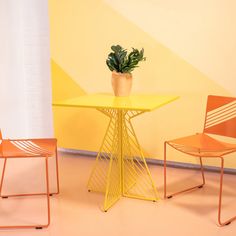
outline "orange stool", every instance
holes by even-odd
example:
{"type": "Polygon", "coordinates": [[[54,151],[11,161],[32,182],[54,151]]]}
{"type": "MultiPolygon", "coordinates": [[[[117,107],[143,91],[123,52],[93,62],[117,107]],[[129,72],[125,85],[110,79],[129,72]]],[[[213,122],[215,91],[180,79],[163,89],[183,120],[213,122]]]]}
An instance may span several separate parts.
{"type": "Polygon", "coordinates": [[[5,226],[0,225],[0,229],[23,228],[32,228],[41,229],[44,227],[48,227],[50,223],[50,196],[53,194],[58,194],[59,192],[58,164],[57,147],[57,139],[2,139],[2,135],[0,130],[0,158],[4,159],[0,185],[0,196],[3,198],[23,196],[46,195],[47,199],[47,224],[25,225],[11,225],[5,226]],[[34,193],[20,194],[2,195],[2,189],[4,181],[4,175],[5,175],[7,160],[10,158],[45,158],[45,165],[46,169],[45,173],[46,179],[46,193],[34,193]],[[57,187],[57,191],[52,193],[49,192],[49,177],[48,162],[48,158],[55,156],[56,166],[57,187]]]}

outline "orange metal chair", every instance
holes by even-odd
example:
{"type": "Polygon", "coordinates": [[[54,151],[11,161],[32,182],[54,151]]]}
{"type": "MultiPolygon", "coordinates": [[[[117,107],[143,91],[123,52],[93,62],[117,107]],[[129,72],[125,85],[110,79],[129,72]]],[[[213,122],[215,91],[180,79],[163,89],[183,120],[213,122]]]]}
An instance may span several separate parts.
{"type": "Polygon", "coordinates": [[[164,147],[164,198],[170,198],[178,194],[197,188],[201,188],[205,183],[204,173],[202,161],[202,158],[218,158],[221,160],[220,177],[219,199],[218,208],[218,222],[220,226],[228,225],[234,220],[236,219],[236,216],[233,217],[223,222],[222,222],[221,218],[222,200],[223,178],[224,172],[224,156],[231,153],[236,152],[236,144],[229,143],[220,141],[216,139],[214,135],[224,136],[225,137],[236,138],[236,98],[230,97],[226,97],[209,95],[208,98],[206,110],[205,121],[203,132],[193,135],[165,142],[164,147]],[[167,144],[177,150],[184,153],[192,156],[199,157],[201,169],[202,179],[202,183],[196,186],[174,193],[167,195],[166,182],[166,152],[167,144]],[[213,134],[214,138],[208,135],[213,134]]]}
{"type": "Polygon", "coordinates": [[[54,194],[58,194],[59,192],[58,164],[57,149],[57,139],[2,139],[1,129],[0,131],[0,158],[4,159],[2,172],[0,186],[0,196],[3,198],[25,196],[46,195],[47,199],[47,223],[43,224],[29,225],[0,225],[0,229],[28,228],[32,228],[41,229],[49,226],[50,222],[50,197],[54,194]],[[27,193],[6,195],[2,195],[2,190],[6,168],[7,160],[10,158],[45,158],[45,166],[46,188],[46,192],[42,193],[27,193]],[[50,193],[49,186],[49,177],[48,158],[55,156],[56,165],[57,188],[56,192],[50,193]]]}

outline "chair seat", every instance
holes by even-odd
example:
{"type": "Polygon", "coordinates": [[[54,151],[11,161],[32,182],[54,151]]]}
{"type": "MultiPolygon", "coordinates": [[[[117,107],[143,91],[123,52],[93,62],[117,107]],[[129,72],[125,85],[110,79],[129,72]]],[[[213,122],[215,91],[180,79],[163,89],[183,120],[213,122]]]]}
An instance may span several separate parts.
{"type": "Polygon", "coordinates": [[[173,147],[174,148],[182,152],[192,155],[202,157],[212,157],[221,156],[236,151],[236,144],[233,144],[220,141],[212,137],[211,137],[205,133],[200,133],[198,134],[197,134],[180,138],[168,141],[167,143],[173,147]]]}
{"type": "Polygon", "coordinates": [[[13,139],[7,140],[9,139],[3,139],[2,142],[2,156],[0,156],[1,157],[8,157],[6,158],[15,157],[35,157],[50,156],[54,155],[54,154],[56,150],[56,139],[13,139]]]}

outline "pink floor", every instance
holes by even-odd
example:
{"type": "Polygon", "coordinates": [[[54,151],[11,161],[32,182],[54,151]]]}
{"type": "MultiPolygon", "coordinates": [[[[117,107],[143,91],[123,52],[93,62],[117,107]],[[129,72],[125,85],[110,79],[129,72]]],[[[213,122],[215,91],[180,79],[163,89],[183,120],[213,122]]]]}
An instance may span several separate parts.
{"type": "MultiPolygon", "coordinates": [[[[227,226],[221,228],[217,226],[218,182],[220,176],[216,173],[206,172],[206,186],[202,189],[183,194],[168,200],[161,200],[156,203],[147,201],[123,198],[112,208],[106,214],[100,210],[103,199],[102,195],[95,193],[89,193],[86,188],[87,182],[94,159],[86,157],[77,158],[77,156],[60,154],[60,177],[61,191],[60,195],[51,197],[51,224],[48,229],[37,230],[33,229],[11,230],[1,230],[0,235],[29,236],[75,236],[110,235],[114,236],[118,235],[153,236],[159,235],[163,236],[168,235],[197,236],[201,235],[206,236],[215,236],[219,235],[228,236],[236,236],[236,221],[227,226]]],[[[42,197],[29,197],[25,198],[16,198],[0,199],[0,224],[15,223],[32,223],[44,220],[45,207],[44,209],[45,202],[42,197]]],[[[9,188],[4,187],[4,191],[22,190],[24,188],[37,188],[37,184],[41,184],[37,177],[34,177],[35,171],[29,171],[28,175],[24,174],[24,165],[19,172],[14,174],[9,171],[6,177],[6,183],[9,188]],[[24,182],[23,187],[15,182],[24,182]]],[[[200,173],[194,170],[188,170],[169,168],[169,190],[181,189],[181,187],[187,186],[195,184],[200,177],[200,173]]],[[[225,175],[225,183],[223,203],[224,210],[222,215],[226,217],[236,214],[236,176],[232,175],[225,175]]],[[[161,198],[163,198],[163,168],[159,166],[150,165],[150,169],[154,180],[158,188],[161,198]]],[[[16,165],[12,162],[8,167],[10,170],[10,165],[16,165]]]]}

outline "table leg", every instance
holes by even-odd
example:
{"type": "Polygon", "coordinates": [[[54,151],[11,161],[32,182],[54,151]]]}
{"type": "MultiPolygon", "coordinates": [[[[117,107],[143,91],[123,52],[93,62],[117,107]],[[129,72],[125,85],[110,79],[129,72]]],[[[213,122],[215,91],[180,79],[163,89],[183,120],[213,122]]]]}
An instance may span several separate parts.
{"type": "Polygon", "coordinates": [[[124,187],[123,192],[123,196],[141,199],[146,200],[150,200],[155,201],[159,199],[155,185],[153,181],[148,167],[145,159],[140,145],[131,122],[131,119],[143,113],[139,111],[128,111],[123,117],[123,130],[122,134],[123,146],[122,151],[123,149],[123,159],[122,157],[123,165],[124,187]]]}
{"type": "Polygon", "coordinates": [[[88,189],[92,191],[101,192],[105,194],[103,210],[106,211],[122,196],[156,201],[158,198],[156,189],[138,141],[131,123],[131,119],[143,113],[138,111],[128,111],[108,109],[101,109],[100,111],[109,116],[110,120],[106,132],[88,183],[88,189]]]}
{"type": "Polygon", "coordinates": [[[119,148],[119,122],[118,120],[119,118],[117,110],[109,109],[102,110],[102,112],[107,115],[110,119],[105,135],[94,166],[88,182],[88,188],[90,191],[101,192],[105,194],[105,198],[104,203],[103,210],[106,211],[117,201],[119,200],[122,194],[121,187],[122,182],[121,179],[121,166],[119,148]]]}

